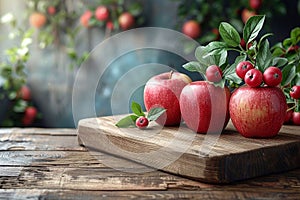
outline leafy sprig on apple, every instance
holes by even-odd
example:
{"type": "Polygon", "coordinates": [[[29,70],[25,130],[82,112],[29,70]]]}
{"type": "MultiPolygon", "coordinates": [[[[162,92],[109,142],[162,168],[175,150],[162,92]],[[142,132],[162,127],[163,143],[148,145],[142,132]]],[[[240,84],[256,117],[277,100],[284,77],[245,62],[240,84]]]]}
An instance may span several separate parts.
{"type": "MultiPolygon", "coordinates": [[[[197,61],[193,61],[186,64],[183,67],[189,71],[198,72],[203,75],[207,81],[206,73],[209,66],[216,65],[220,67],[222,71],[222,80],[213,84],[223,87],[226,84],[232,87],[238,87],[243,84],[243,80],[236,75],[236,66],[241,62],[246,60],[252,63],[254,67],[263,73],[269,66],[275,66],[279,68],[288,65],[288,59],[286,58],[277,56],[272,54],[269,42],[267,38],[273,34],[269,33],[265,34],[259,38],[258,37],[265,20],[265,16],[261,15],[257,15],[250,18],[246,23],[243,29],[243,35],[241,37],[236,29],[230,24],[226,22],[222,22],[219,27],[219,30],[222,41],[215,41],[211,42],[205,46],[200,46],[196,49],[195,54],[197,61]],[[237,52],[238,54],[232,64],[228,63],[229,52],[237,52]]],[[[286,83],[291,80],[286,76],[283,76],[282,83],[286,83]]]]}
{"type": "Polygon", "coordinates": [[[149,122],[157,120],[164,112],[165,114],[166,109],[159,107],[151,108],[147,114],[144,112],[143,111],[141,107],[137,102],[133,101],[132,100],[131,109],[133,113],[134,114],[127,115],[129,116],[124,117],[118,121],[115,125],[120,128],[137,127],[141,129],[143,129],[147,127],[149,122]]]}
{"type": "Polygon", "coordinates": [[[203,75],[205,79],[212,82],[216,85],[222,87],[226,85],[233,87],[239,87],[245,83],[252,87],[256,87],[266,85],[273,87],[278,86],[282,89],[285,94],[289,109],[300,115],[300,104],[299,99],[293,97],[296,90],[294,86],[300,87],[300,53],[299,49],[300,37],[300,28],[298,27],[292,30],[289,38],[271,47],[268,38],[274,34],[268,33],[263,35],[259,38],[259,34],[263,27],[266,16],[260,15],[251,17],[244,26],[242,38],[232,25],[226,22],[222,22],[219,27],[220,36],[222,40],[211,42],[205,46],[200,46],[196,49],[195,54],[197,61],[193,61],[182,66],[189,71],[198,72],[203,75]],[[219,73],[216,69],[214,72],[222,77],[217,81],[208,77],[208,72],[212,67],[212,65],[217,65],[220,69],[219,73]],[[228,61],[228,56],[232,51],[238,54],[231,65],[228,61]],[[246,75],[238,73],[238,69],[241,63],[245,64],[241,67],[247,68],[246,75]],[[248,80],[254,76],[258,76],[256,84],[248,80]],[[251,65],[248,69],[245,63],[251,65]]]}

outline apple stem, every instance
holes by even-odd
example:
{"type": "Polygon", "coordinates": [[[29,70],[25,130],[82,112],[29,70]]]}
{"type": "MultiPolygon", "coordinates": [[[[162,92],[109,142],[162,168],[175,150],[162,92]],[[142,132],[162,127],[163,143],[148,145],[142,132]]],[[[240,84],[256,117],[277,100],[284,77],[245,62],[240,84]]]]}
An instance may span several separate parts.
{"type": "Polygon", "coordinates": [[[172,69],[169,74],[169,79],[171,79],[174,72],[172,69]]]}

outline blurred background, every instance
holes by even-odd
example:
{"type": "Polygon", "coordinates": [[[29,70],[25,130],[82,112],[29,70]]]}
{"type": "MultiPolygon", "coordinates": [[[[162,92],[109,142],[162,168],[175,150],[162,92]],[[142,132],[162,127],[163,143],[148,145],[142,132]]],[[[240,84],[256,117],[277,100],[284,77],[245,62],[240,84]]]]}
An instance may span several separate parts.
{"type": "MultiPolygon", "coordinates": [[[[300,0],[275,0],[271,1],[259,0],[233,0],[229,1],[217,0],[150,0],[50,0],[0,0],[0,12],[1,16],[0,33],[0,48],[1,52],[0,75],[0,121],[1,127],[26,127],[30,126],[41,127],[75,127],[72,112],[72,101],[73,85],[79,68],[84,61],[92,63],[89,53],[105,40],[123,31],[140,27],[161,27],[178,31],[192,38],[202,45],[215,40],[220,40],[218,29],[219,23],[225,21],[230,23],[242,34],[242,28],[250,16],[261,14],[266,15],[264,33],[270,32],[274,34],[270,39],[271,46],[289,37],[292,29],[300,26],[300,0]]],[[[148,49],[128,53],[112,62],[104,74],[104,78],[99,82],[95,96],[95,109],[98,117],[112,114],[110,103],[112,91],[117,81],[127,72],[135,66],[147,63],[158,63],[169,66],[179,71],[186,73],[196,80],[201,78],[197,74],[184,71],[181,66],[187,61],[177,55],[161,50],[148,49]]],[[[143,102],[142,98],[143,88],[139,88],[133,95],[138,101],[143,102]]],[[[91,67],[83,81],[88,85],[94,69],[91,67]]],[[[85,100],[83,96],[82,101],[82,108],[84,109],[85,100]]],[[[120,45],[131,45],[125,41],[120,45]]]]}

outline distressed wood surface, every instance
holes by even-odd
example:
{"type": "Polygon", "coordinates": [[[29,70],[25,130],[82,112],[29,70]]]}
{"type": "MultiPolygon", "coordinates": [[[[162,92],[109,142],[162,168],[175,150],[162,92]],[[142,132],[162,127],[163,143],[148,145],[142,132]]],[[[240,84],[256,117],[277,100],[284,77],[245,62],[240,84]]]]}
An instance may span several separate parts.
{"type": "MultiPolygon", "coordinates": [[[[291,170],[287,172],[269,175],[236,182],[231,184],[210,184],[178,176],[154,169],[151,171],[143,173],[128,173],[126,168],[128,165],[121,166],[117,169],[112,168],[102,163],[101,161],[112,157],[98,151],[96,156],[85,148],[78,145],[77,136],[77,131],[72,129],[36,129],[0,129],[0,199],[118,199],[196,199],[298,199],[300,194],[300,169],[291,170]]],[[[121,160],[112,160],[117,165],[121,160]]],[[[122,161],[128,164],[131,161],[122,161]]]]}
{"type": "Polygon", "coordinates": [[[132,128],[120,129],[115,126],[116,119],[112,117],[102,117],[86,119],[80,121],[78,131],[80,140],[88,149],[112,154],[172,173],[211,183],[226,183],[289,170],[300,167],[300,127],[296,126],[284,126],[276,137],[269,139],[254,139],[242,137],[234,129],[230,123],[224,134],[218,135],[213,134],[207,135],[194,133],[184,126],[180,127],[164,127],[163,129],[154,122],[149,128],[142,131],[136,128],[132,128]],[[165,165],[160,163],[165,162],[165,165]]]}

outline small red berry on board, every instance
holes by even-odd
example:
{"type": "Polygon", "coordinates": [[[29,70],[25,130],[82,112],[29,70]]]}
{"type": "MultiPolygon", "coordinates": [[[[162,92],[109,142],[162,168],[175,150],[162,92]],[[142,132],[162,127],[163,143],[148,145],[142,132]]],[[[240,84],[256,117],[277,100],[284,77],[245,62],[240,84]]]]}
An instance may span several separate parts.
{"type": "Polygon", "coordinates": [[[248,71],[245,75],[245,76],[244,80],[247,85],[251,87],[256,87],[260,86],[263,80],[263,77],[262,72],[257,69],[252,69],[248,71]]]}
{"type": "Polygon", "coordinates": [[[282,79],[282,74],[281,70],[277,67],[271,66],[272,67],[268,67],[264,72],[263,75],[263,79],[264,83],[271,87],[277,86],[281,83],[282,79]]]}
{"type": "Polygon", "coordinates": [[[216,83],[221,81],[222,79],[222,71],[220,67],[216,65],[213,65],[209,66],[206,70],[206,77],[208,81],[216,83]]]}
{"type": "Polygon", "coordinates": [[[150,109],[147,115],[143,112],[141,106],[137,103],[133,101],[131,105],[131,109],[133,113],[133,114],[130,115],[125,117],[118,121],[115,125],[120,128],[138,127],[139,129],[143,129],[147,128],[147,127],[151,121],[154,121],[158,119],[162,114],[166,112],[166,109],[165,109],[161,107],[155,107],[150,109]]]}
{"type": "Polygon", "coordinates": [[[147,118],[143,116],[140,116],[136,121],[136,127],[138,127],[140,129],[144,129],[148,126],[149,122],[147,118]]]}
{"type": "Polygon", "coordinates": [[[244,61],[242,62],[241,62],[237,65],[236,70],[236,74],[242,79],[244,79],[245,75],[250,69],[254,69],[254,67],[252,63],[248,61],[244,61]]]}

